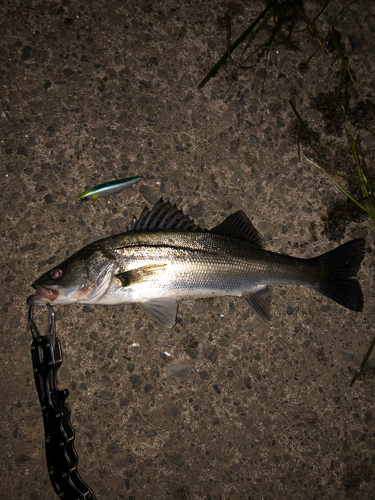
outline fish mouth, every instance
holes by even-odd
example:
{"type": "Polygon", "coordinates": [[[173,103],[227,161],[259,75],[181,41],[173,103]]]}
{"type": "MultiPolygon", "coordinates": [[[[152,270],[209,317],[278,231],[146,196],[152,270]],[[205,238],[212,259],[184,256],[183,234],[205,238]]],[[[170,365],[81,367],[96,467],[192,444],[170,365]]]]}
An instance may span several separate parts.
{"type": "Polygon", "coordinates": [[[59,287],[58,285],[49,287],[45,287],[35,282],[31,286],[36,289],[37,293],[30,295],[27,300],[27,305],[44,305],[49,304],[56,300],[60,293],[58,289],[59,287]]]}

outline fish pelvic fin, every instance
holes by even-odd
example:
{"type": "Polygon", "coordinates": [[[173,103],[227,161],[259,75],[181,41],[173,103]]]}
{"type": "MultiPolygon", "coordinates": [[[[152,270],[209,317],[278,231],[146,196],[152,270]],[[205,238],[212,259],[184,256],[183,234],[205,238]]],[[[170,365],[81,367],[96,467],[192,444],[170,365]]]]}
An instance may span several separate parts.
{"type": "Polygon", "coordinates": [[[344,244],[335,249],[315,258],[318,262],[323,272],[319,283],[310,287],[350,310],[358,311],[362,311],[363,307],[363,294],[359,283],[356,277],[364,256],[365,239],[361,238],[357,238],[344,244]]]}
{"type": "Polygon", "coordinates": [[[137,302],[137,304],[144,313],[153,321],[166,328],[171,328],[175,325],[176,321],[177,311],[177,304],[176,300],[169,298],[160,298],[142,302],[137,302]]]}

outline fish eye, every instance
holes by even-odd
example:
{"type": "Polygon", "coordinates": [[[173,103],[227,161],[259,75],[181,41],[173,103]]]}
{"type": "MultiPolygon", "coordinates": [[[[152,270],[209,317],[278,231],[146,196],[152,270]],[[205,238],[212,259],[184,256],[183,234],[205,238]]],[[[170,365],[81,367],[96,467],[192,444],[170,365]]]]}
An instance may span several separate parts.
{"type": "Polygon", "coordinates": [[[63,274],[63,271],[59,268],[54,268],[50,273],[52,279],[57,280],[61,278],[63,274]]]}

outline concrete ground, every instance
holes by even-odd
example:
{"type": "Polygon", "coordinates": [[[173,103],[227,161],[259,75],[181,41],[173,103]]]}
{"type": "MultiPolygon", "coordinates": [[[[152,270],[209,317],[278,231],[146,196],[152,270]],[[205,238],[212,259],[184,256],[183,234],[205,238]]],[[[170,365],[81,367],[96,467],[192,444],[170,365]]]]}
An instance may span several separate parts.
{"type": "MultiPolygon", "coordinates": [[[[321,165],[353,177],[355,170],[341,105],[345,103],[342,64],[327,36],[333,21],[352,74],[368,105],[364,106],[352,83],[348,82],[349,122],[354,135],[360,127],[363,153],[374,178],[375,21],[364,5],[375,11],[372,2],[354,3],[337,17],[344,3],[332,0],[315,24],[325,48],[300,67],[319,46],[300,16],[290,45],[281,44],[249,69],[238,69],[228,62],[201,91],[196,86],[226,49],[225,11],[230,10],[233,42],[265,7],[264,1],[209,2],[199,1],[83,1],[3,0],[0,5],[1,145],[2,212],[1,217],[2,263],[0,298],[1,312],[0,499],[44,500],[56,498],[49,481],[45,459],[43,425],[32,371],[26,301],[34,279],[90,241],[123,231],[146,204],[150,207],[162,196],[176,203],[199,224],[211,228],[237,209],[244,210],[264,237],[268,249],[300,257],[313,257],[357,236],[366,238],[366,254],[359,274],[366,302],[362,314],[349,311],[309,289],[295,286],[273,287],[272,319],[268,324],[255,316],[241,299],[229,298],[181,302],[176,326],[170,333],[150,321],[136,306],[56,306],[57,330],[65,360],[58,374],[59,388],[68,388],[80,473],[100,500],[183,499],[375,499],[374,357],[352,389],[348,386],[374,335],[374,232],[368,218],[358,213],[331,211],[344,205],[345,198],[317,167],[298,157],[298,147],[321,165]],[[144,180],[120,194],[81,205],[75,198],[86,188],[105,181],[142,173],[144,180]],[[313,147],[299,131],[290,100],[314,133],[319,145],[313,147]]],[[[313,20],[324,2],[305,2],[301,8],[313,20]]],[[[38,325],[46,323],[46,310],[37,311],[38,325]]],[[[232,56],[238,62],[239,49],[232,56]]]]}

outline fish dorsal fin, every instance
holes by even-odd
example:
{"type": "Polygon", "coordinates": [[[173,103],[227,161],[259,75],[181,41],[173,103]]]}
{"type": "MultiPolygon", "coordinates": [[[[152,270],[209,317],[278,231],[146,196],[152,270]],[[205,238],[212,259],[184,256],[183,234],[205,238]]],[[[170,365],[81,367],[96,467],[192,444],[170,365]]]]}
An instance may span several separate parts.
{"type": "Polygon", "coordinates": [[[175,299],[171,298],[157,298],[143,302],[137,302],[137,304],[141,309],[152,321],[156,322],[162,326],[168,328],[172,328],[176,322],[177,308],[177,303],[175,299]]]}
{"type": "Polygon", "coordinates": [[[220,224],[212,229],[208,232],[230,236],[234,238],[250,242],[259,247],[263,246],[262,238],[257,230],[253,225],[249,219],[241,209],[229,216],[220,224]]]}
{"type": "Polygon", "coordinates": [[[146,206],[138,220],[134,215],[130,231],[155,231],[159,230],[168,231],[182,231],[201,232],[206,230],[195,224],[190,217],[186,215],[174,205],[171,204],[170,201],[165,202],[161,197],[159,200],[151,211],[146,206]]]}
{"type": "Polygon", "coordinates": [[[247,303],[251,308],[256,313],[262,318],[266,320],[270,320],[270,310],[271,292],[269,286],[265,286],[261,288],[252,292],[245,293],[242,295],[247,303]]]}

